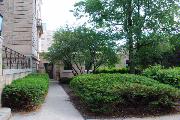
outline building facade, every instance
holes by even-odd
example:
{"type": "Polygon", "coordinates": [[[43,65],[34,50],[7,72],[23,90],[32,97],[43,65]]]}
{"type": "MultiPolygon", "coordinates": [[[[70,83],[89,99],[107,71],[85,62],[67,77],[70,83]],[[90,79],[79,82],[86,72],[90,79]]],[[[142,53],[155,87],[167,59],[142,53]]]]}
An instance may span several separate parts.
{"type": "Polygon", "coordinates": [[[51,47],[52,43],[53,45],[53,37],[54,31],[47,30],[46,25],[47,24],[43,23],[43,33],[40,40],[39,41],[39,48],[40,58],[40,62],[38,68],[39,66],[39,72],[43,72],[44,74],[44,72],[48,73],[50,78],[53,79],[58,79],[57,76],[56,71],[57,73],[57,66],[50,63],[48,60],[44,59],[43,53],[47,53],[48,52],[48,48],[51,47]]]}
{"type": "Polygon", "coordinates": [[[46,25],[47,24],[43,23],[43,33],[39,42],[39,51],[40,53],[47,52],[48,52],[48,48],[52,46],[51,45],[53,44],[53,37],[54,31],[48,30],[46,29],[46,25]]]}
{"type": "Polygon", "coordinates": [[[39,57],[39,44],[38,42],[43,31],[41,17],[41,10],[42,0],[3,0],[0,4],[0,12],[3,16],[4,19],[3,24],[3,29],[2,36],[4,39],[4,45],[20,53],[30,57],[31,59],[31,66],[34,71],[36,71],[38,67],[39,57]]]}

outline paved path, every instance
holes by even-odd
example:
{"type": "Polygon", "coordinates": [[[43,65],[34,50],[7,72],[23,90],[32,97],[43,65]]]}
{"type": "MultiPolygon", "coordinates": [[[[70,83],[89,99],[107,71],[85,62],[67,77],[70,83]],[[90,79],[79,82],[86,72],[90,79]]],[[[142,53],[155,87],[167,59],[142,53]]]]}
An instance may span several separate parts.
{"type": "Polygon", "coordinates": [[[69,100],[69,98],[68,96],[60,85],[58,85],[58,83],[54,81],[51,81],[50,84],[49,92],[45,102],[42,106],[41,109],[36,112],[29,113],[27,114],[17,113],[13,114],[13,116],[11,120],[84,120],[83,118],[78,111],[77,111],[69,100]]]}
{"type": "Polygon", "coordinates": [[[178,115],[170,115],[158,117],[154,117],[140,118],[121,118],[117,119],[119,118],[115,119],[87,119],[90,120],[180,120],[180,114],[176,114],[178,115]]]}
{"type": "MultiPolygon", "coordinates": [[[[129,118],[125,119],[121,119],[122,120],[180,120],[180,114],[176,114],[178,115],[169,115],[157,117],[153,117],[143,118],[131,118],[127,119],[129,118]]],[[[120,120],[120,119],[119,119],[119,120],[120,120]]]]}

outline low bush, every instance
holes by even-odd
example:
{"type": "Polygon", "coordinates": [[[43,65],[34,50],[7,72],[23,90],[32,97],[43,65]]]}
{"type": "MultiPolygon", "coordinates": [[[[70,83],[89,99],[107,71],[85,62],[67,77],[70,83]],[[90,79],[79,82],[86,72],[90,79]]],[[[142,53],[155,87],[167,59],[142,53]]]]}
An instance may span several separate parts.
{"type": "Polygon", "coordinates": [[[48,79],[48,75],[44,74],[32,74],[25,77],[26,78],[19,79],[15,81],[10,85],[8,85],[3,89],[2,96],[2,106],[5,107],[10,107],[11,109],[20,111],[32,110],[42,104],[48,91],[49,82],[48,79]]]}
{"type": "Polygon", "coordinates": [[[96,74],[105,73],[113,74],[114,73],[121,73],[122,74],[129,73],[129,69],[127,68],[101,68],[97,69],[94,73],[96,74]]]}
{"type": "Polygon", "coordinates": [[[163,84],[159,82],[149,78],[141,76],[136,75],[124,74],[92,74],[88,75],[84,75],[78,76],[73,79],[70,84],[71,88],[74,90],[75,94],[81,98],[83,102],[85,102],[90,109],[91,111],[102,112],[110,112],[114,111],[122,106],[124,106],[129,107],[127,106],[135,107],[144,106],[151,109],[162,108],[172,108],[175,103],[179,100],[180,96],[180,92],[179,89],[172,87],[169,85],[163,84]]]}
{"type": "Polygon", "coordinates": [[[148,68],[143,71],[143,75],[147,77],[152,78],[162,83],[171,85],[175,87],[180,87],[180,68],[176,67],[177,68],[162,69],[161,67],[155,66],[153,67],[148,68]]]}
{"type": "Polygon", "coordinates": [[[180,88],[180,70],[179,70],[175,68],[171,68],[173,69],[169,69],[159,70],[157,73],[157,75],[156,80],[160,81],[162,83],[168,84],[173,86],[176,87],[180,88]]]}
{"type": "Polygon", "coordinates": [[[158,71],[163,69],[164,68],[160,65],[155,65],[157,66],[151,66],[148,68],[147,68],[144,70],[143,71],[142,75],[146,76],[147,77],[154,79],[156,79],[157,75],[157,73],[158,71]]]}

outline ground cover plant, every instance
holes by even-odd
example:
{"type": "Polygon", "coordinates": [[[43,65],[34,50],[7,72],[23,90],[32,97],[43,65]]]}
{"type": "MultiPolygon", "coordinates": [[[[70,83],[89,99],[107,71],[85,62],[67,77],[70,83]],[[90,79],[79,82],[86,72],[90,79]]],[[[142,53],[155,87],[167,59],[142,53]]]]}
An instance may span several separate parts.
{"type": "Polygon", "coordinates": [[[75,77],[71,82],[70,85],[73,90],[77,96],[79,96],[81,100],[85,103],[86,103],[90,110],[94,112],[109,113],[115,111],[122,106],[131,107],[137,108],[141,106],[143,106],[146,108],[154,110],[162,109],[167,110],[174,107],[175,103],[179,100],[180,96],[180,90],[169,85],[163,84],[159,82],[149,78],[141,76],[136,75],[124,74],[91,74],[89,75],[83,75],[75,77]]]}
{"type": "Polygon", "coordinates": [[[46,95],[47,95],[49,83],[48,79],[48,75],[44,74],[32,74],[20,79],[19,79],[15,81],[10,85],[8,85],[3,89],[2,98],[2,106],[5,107],[9,107],[14,110],[21,111],[26,111],[33,110],[40,106],[44,101],[46,95]]]}

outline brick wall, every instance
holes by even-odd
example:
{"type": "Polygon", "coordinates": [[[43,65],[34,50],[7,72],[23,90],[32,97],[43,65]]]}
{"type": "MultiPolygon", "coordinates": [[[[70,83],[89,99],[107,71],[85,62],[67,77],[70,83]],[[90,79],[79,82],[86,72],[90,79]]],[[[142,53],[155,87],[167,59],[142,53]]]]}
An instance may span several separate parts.
{"type": "Polygon", "coordinates": [[[28,55],[33,55],[34,57],[38,57],[38,41],[37,24],[37,20],[39,16],[40,18],[40,6],[41,0],[4,0],[4,1],[0,3],[0,13],[4,16],[3,29],[2,35],[4,38],[5,39],[4,44],[9,47],[23,54],[28,55]]]}
{"type": "Polygon", "coordinates": [[[4,17],[3,28],[2,36],[4,37],[4,45],[12,49],[25,55],[31,56],[33,57],[32,62],[32,67],[35,68],[36,68],[38,61],[38,40],[39,38],[37,26],[37,19],[40,19],[41,15],[41,7],[42,1],[40,0],[5,0],[2,2],[0,2],[0,12],[3,16],[4,17]]]}

